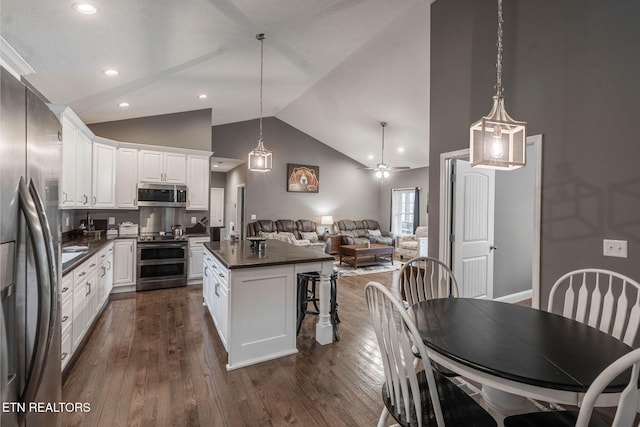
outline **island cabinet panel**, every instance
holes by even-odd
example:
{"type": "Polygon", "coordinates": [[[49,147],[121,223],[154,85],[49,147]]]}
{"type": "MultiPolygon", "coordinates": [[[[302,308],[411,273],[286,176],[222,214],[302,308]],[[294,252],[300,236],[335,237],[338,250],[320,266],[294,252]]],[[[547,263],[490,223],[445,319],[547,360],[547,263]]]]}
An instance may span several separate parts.
{"type": "Polygon", "coordinates": [[[264,360],[264,355],[268,354],[270,359],[296,353],[295,314],[296,286],[295,274],[293,266],[275,266],[257,269],[232,270],[230,275],[229,316],[230,314],[229,333],[231,338],[229,353],[228,368],[244,366],[264,360]]]}

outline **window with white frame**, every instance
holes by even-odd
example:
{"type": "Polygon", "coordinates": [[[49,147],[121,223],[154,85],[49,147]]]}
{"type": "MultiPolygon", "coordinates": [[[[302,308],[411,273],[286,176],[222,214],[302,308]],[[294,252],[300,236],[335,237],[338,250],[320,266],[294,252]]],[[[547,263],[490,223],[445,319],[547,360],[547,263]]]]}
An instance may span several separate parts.
{"type": "Polygon", "coordinates": [[[391,224],[391,230],[394,235],[409,235],[414,234],[416,217],[415,216],[416,188],[408,188],[406,189],[392,189],[391,224]]]}

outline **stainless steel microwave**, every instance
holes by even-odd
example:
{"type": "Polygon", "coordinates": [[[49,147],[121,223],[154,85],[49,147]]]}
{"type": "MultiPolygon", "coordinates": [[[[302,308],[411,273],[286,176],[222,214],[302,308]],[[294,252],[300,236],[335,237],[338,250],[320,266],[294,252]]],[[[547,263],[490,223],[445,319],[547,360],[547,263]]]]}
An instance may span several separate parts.
{"type": "Polygon", "coordinates": [[[187,187],[183,185],[151,184],[147,183],[140,183],[138,186],[138,206],[180,207],[186,207],[187,195],[187,187]]]}

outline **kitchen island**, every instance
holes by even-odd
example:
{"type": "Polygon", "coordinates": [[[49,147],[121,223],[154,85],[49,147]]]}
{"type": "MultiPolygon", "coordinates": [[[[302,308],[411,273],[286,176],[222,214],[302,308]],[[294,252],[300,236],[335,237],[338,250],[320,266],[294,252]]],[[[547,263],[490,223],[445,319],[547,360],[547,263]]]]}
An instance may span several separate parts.
{"type": "Polygon", "coordinates": [[[203,291],[204,303],[212,317],[221,340],[228,354],[227,370],[230,370],[296,353],[296,310],[297,274],[315,271],[320,273],[320,313],[316,327],[316,339],[319,344],[330,344],[333,338],[333,331],[329,316],[330,280],[334,258],[327,254],[275,240],[268,240],[264,250],[252,247],[249,241],[232,242],[228,241],[205,243],[203,275],[203,291]]]}

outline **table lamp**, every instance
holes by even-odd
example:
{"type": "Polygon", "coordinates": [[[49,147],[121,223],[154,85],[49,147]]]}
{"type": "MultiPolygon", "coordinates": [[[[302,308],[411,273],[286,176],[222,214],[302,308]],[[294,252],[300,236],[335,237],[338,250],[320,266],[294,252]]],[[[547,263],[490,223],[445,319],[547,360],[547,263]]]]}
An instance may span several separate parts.
{"type": "Polygon", "coordinates": [[[326,216],[322,216],[321,219],[321,224],[325,226],[325,234],[329,234],[332,230],[333,224],[333,218],[330,214],[326,216]]]}

